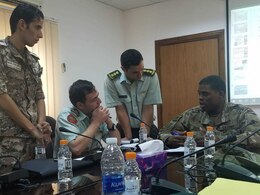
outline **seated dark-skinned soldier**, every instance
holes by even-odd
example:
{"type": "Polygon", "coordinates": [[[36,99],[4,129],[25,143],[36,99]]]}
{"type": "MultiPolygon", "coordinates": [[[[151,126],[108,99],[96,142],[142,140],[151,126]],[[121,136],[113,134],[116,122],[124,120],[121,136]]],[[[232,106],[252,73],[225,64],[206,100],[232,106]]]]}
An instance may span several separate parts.
{"type": "MultiPolygon", "coordinates": [[[[199,82],[198,92],[200,105],[187,110],[180,115],[173,119],[160,130],[160,139],[164,141],[165,145],[170,148],[179,146],[183,146],[186,137],[184,132],[190,131],[194,131],[194,136],[198,146],[204,146],[204,136],[206,132],[206,127],[211,125],[214,129],[214,133],[217,141],[223,138],[227,135],[237,135],[237,142],[260,127],[260,122],[255,112],[251,109],[245,106],[228,102],[226,102],[226,86],[223,80],[218,76],[212,75],[204,78],[199,82]]],[[[260,154],[260,133],[258,133],[243,142],[241,146],[244,149],[252,151],[260,154]]],[[[244,151],[240,155],[252,157],[252,153],[248,151],[247,155],[244,151]]],[[[228,145],[221,148],[220,154],[224,152],[228,145]]],[[[256,154],[256,159],[260,160],[260,156],[256,154]]]]}

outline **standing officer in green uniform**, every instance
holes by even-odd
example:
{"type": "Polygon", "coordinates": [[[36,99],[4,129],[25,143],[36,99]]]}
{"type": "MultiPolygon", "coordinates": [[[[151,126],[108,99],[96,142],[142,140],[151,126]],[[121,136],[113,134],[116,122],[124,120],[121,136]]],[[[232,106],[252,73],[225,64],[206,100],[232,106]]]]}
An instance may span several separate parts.
{"type": "MultiPolygon", "coordinates": [[[[191,131],[195,132],[195,138],[198,145],[204,145],[204,136],[206,131],[206,127],[211,126],[215,128],[214,132],[216,136],[216,141],[217,141],[227,135],[236,135],[239,140],[260,127],[260,123],[259,119],[253,110],[242,105],[226,102],[226,87],[224,81],[218,76],[213,75],[203,78],[199,83],[199,87],[198,89],[200,106],[194,107],[185,111],[185,112],[173,119],[166,125],[162,129],[160,133],[160,137],[168,147],[172,147],[180,145],[183,145],[185,131],[191,131]]],[[[250,137],[243,145],[248,149],[251,149],[259,153],[260,145],[260,132],[254,136],[250,137]]]]}
{"type": "Polygon", "coordinates": [[[69,94],[70,100],[73,106],[68,107],[63,109],[63,110],[59,115],[56,123],[55,136],[54,148],[53,157],[57,159],[57,154],[59,147],[59,142],[61,139],[65,139],[69,141],[69,146],[72,153],[74,157],[85,156],[83,155],[89,154],[97,149],[100,149],[100,146],[98,142],[88,138],[68,132],[61,132],[59,127],[62,127],[73,132],[87,136],[99,140],[104,140],[108,137],[117,137],[119,144],[121,140],[119,133],[114,124],[109,117],[109,113],[108,109],[101,106],[101,101],[98,96],[99,94],[94,85],[90,81],[82,80],[78,80],[72,84],[69,90],[69,94]]]}
{"type": "MultiPolygon", "coordinates": [[[[153,114],[154,106],[152,105],[160,104],[162,103],[160,87],[157,74],[155,70],[149,69],[144,69],[143,58],[140,52],[134,49],[129,49],[122,53],[121,58],[121,70],[117,70],[112,72],[108,74],[104,84],[105,96],[105,100],[107,107],[115,107],[116,112],[118,121],[118,129],[122,131],[120,131],[121,135],[124,139],[128,139],[135,138],[139,137],[138,133],[140,125],[140,121],[131,117],[130,114],[133,113],[141,119],[150,126],[152,125],[154,113],[153,114]]],[[[147,126],[148,132],[148,136],[150,130],[147,126]]]]}
{"type": "MultiPolygon", "coordinates": [[[[13,10],[10,20],[11,32],[11,36],[5,39],[0,41],[0,152],[2,156],[7,156],[6,155],[15,157],[21,162],[34,158],[34,146],[37,140],[43,144],[43,139],[46,143],[50,142],[50,137],[51,129],[45,118],[45,106],[41,80],[42,68],[38,62],[39,58],[29,51],[26,46],[33,47],[42,37],[42,30],[44,17],[42,12],[37,8],[31,5],[25,4],[20,4],[13,10]]],[[[1,158],[0,161],[0,172],[6,172],[10,170],[16,161],[14,158],[5,159],[1,158]]]]}

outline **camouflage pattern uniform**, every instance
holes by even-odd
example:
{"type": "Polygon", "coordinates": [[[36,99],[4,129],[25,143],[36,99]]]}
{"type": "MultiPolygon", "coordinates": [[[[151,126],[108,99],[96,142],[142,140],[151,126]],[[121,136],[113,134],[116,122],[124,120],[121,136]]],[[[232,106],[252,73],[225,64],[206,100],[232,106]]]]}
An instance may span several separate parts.
{"type": "MultiPolygon", "coordinates": [[[[203,145],[204,141],[204,133],[207,126],[213,126],[216,139],[221,139],[225,136],[230,134],[237,135],[237,141],[241,140],[245,136],[254,131],[260,128],[260,123],[259,119],[253,110],[247,107],[237,104],[230,103],[226,103],[223,111],[220,117],[219,122],[215,124],[211,119],[207,113],[202,111],[199,106],[191,108],[175,118],[171,120],[168,124],[164,126],[160,132],[160,137],[164,142],[170,136],[174,130],[183,131],[193,131],[196,140],[198,145],[203,145]]],[[[260,154],[260,133],[254,135],[243,143],[243,147],[251,150],[255,152],[260,154]]],[[[227,145],[220,148],[219,153],[216,158],[220,158],[228,145],[227,145]]],[[[252,158],[252,152],[240,154],[241,155],[252,158]]],[[[260,158],[258,154],[256,158],[260,158]]]]}
{"type": "MultiPolygon", "coordinates": [[[[0,41],[0,94],[8,94],[16,104],[21,112],[35,125],[37,124],[37,101],[44,98],[42,87],[42,83],[40,78],[42,73],[42,68],[38,62],[39,58],[26,49],[23,54],[19,53],[15,47],[9,42],[9,36],[5,39],[0,41]]],[[[32,138],[30,134],[19,126],[11,119],[7,113],[0,109],[0,151],[1,155],[11,155],[17,157],[22,162],[33,158],[34,156],[33,147],[34,149],[35,138],[32,138]]],[[[12,158],[8,159],[0,160],[1,166],[11,166],[10,164],[16,161],[12,158]]]]}

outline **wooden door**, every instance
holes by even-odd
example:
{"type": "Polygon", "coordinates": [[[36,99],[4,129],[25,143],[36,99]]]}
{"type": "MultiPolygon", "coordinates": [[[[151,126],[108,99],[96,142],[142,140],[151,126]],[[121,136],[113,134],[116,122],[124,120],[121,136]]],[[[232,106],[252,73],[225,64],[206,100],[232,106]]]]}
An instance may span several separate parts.
{"type": "Polygon", "coordinates": [[[224,30],[203,33],[169,39],[159,40],[155,42],[156,67],[160,81],[163,103],[162,105],[158,106],[158,124],[159,128],[166,124],[174,117],[178,115],[187,109],[199,104],[197,89],[198,91],[198,83],[203,77],[214,74],[221,76],[225,81],[225,71],[224,48],[224,30]]]}

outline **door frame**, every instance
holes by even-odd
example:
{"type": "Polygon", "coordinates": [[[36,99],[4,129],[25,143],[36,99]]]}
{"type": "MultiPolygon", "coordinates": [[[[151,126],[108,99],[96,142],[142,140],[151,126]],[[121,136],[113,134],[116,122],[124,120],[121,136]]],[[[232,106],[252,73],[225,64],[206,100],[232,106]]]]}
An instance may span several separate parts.
{"type": "MultiPolygon", "coordinates": [[[[164,46],[177,44],[182,43],[186,43],[190,42],[201,41],[211,39],[217,39],[218,41],[218,60],[219,62],[218,67],[219,71],[219,75],[224,81],[226,80],[225,69],[225,52],[224,33],[224,29],[220,30],[206,32],[195,34],[178,37],[159,40],[155,40],[155,52],[156,68],[158,75],[158,77],[161,84],[161,79],[163,76],[161,72],[161,66],[160,51],[160,47],[164,46]]],[[[162,116],[163,110],[162,105],[157,105],[158,125],[159,129],[163,127],[162,121],[162,116]]]]}

